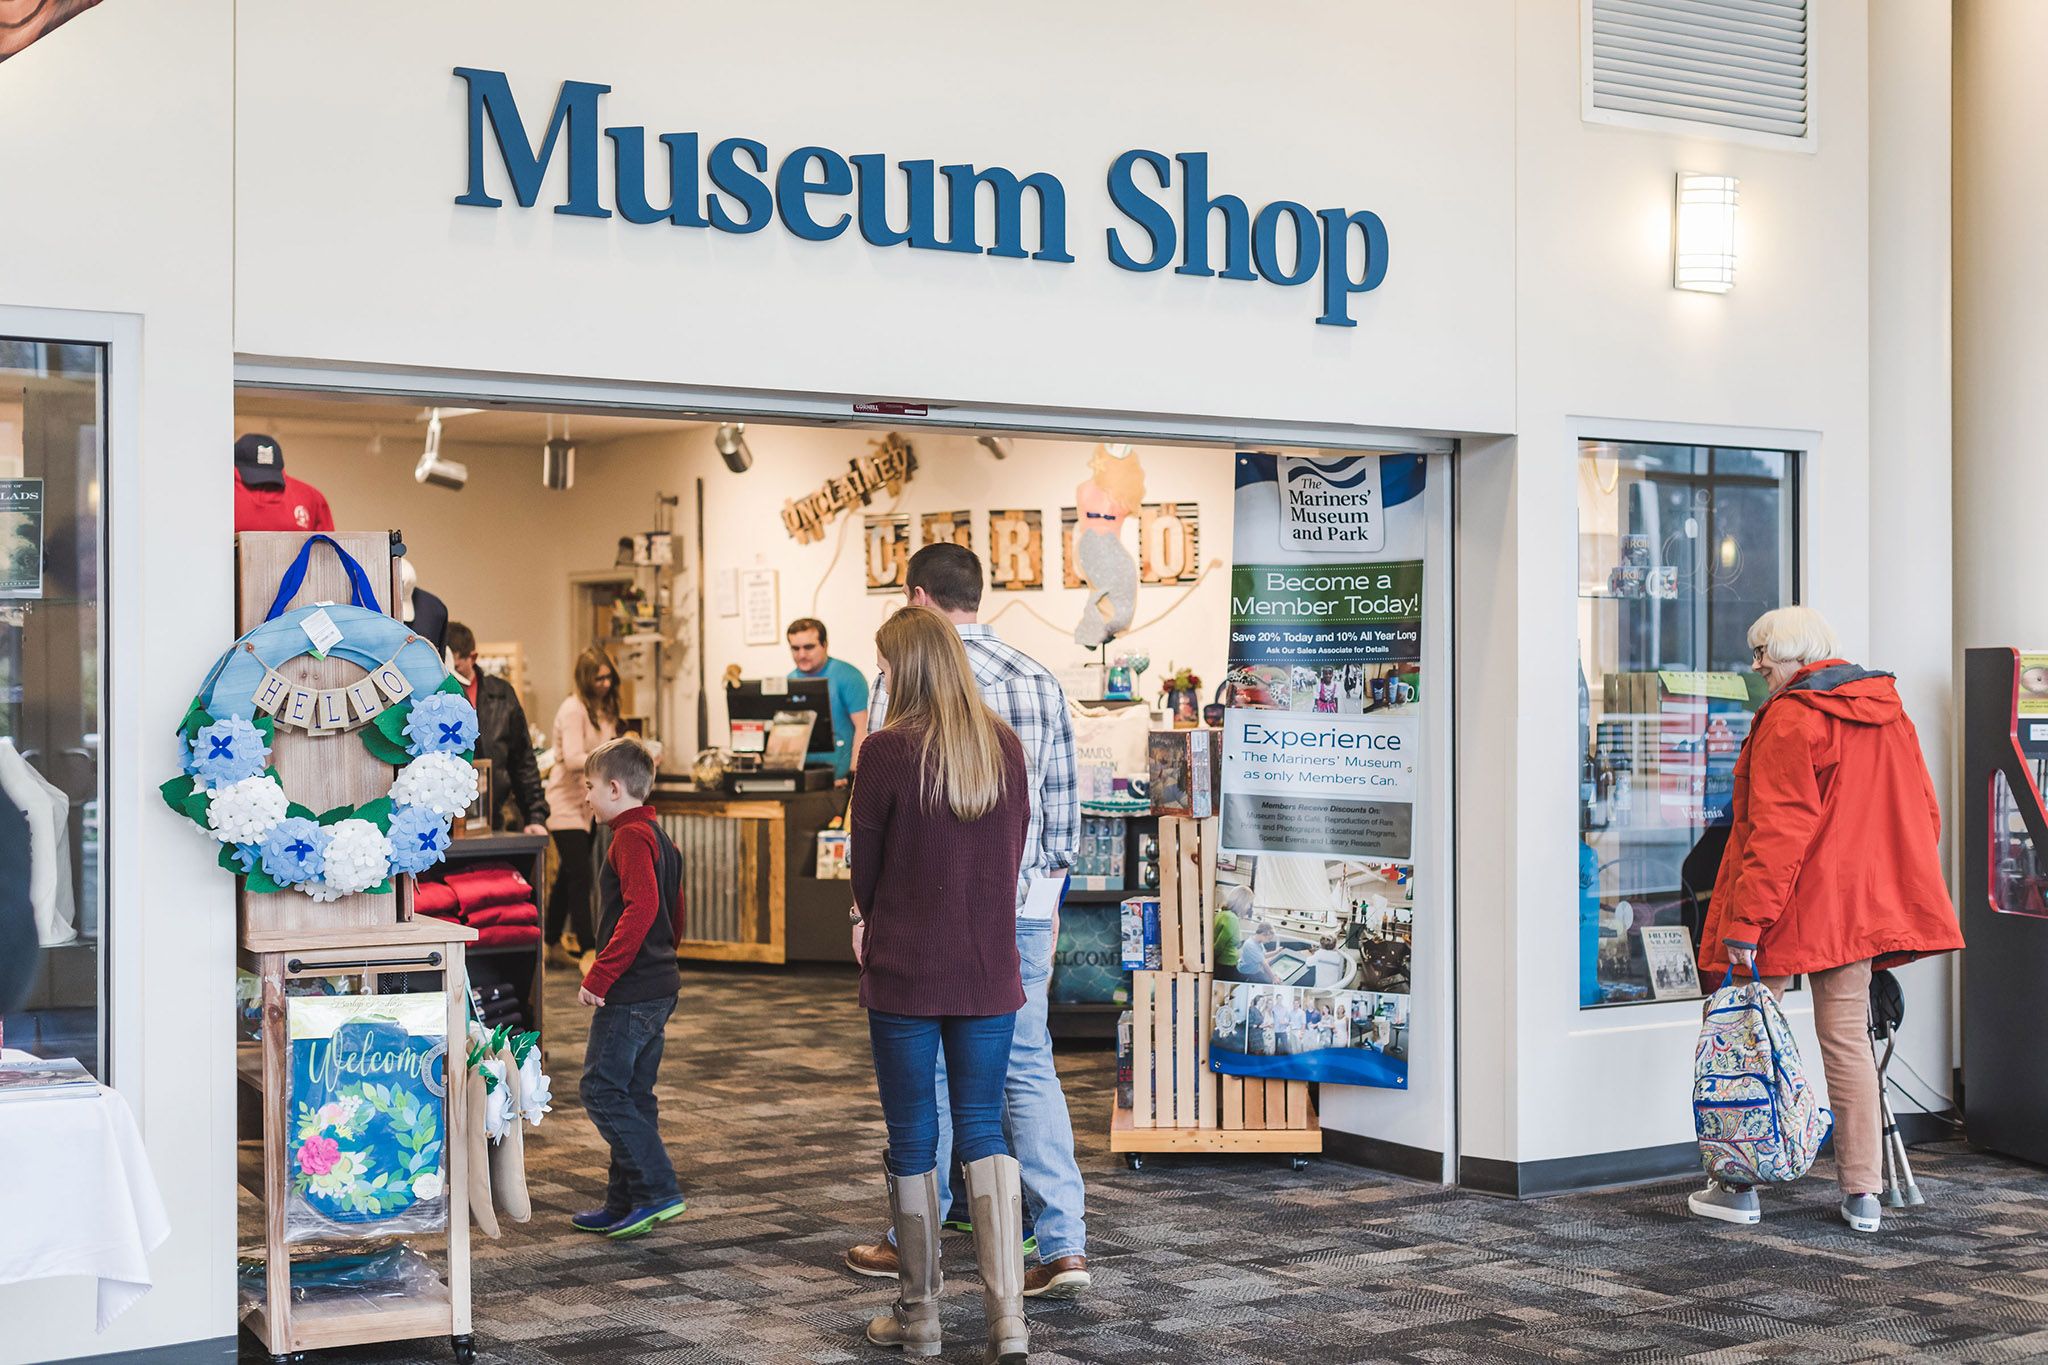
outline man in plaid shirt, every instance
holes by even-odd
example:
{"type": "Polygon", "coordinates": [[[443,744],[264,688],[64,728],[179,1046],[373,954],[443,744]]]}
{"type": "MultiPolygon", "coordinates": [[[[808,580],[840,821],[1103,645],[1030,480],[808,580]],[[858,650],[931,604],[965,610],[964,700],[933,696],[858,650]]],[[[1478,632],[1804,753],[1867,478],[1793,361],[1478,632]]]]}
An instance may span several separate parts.
{"type": "MultiPolygon", "coordinates": [[[[1030,787],[1030,817],[1017,891],[1017,939],[1026,1003],[1017,1015],[1005,1087],[1005,1122],[1024,1185],[1028,1253],[1035,1242],[1036,1262],[1025,1273],[1026,1297],[1071,1298],[1088,1288],[1083,1180],[1076,1161],[1069,1111],[1056,1073],[1047,1022],[1049,982],[1058,923],[1057,895],[1030,898],[1033,881],[1051,878],[1063,884],[1077,852],[1079,819],[1078,780],[1072,721],[1064,691],[1048,669],[1000,639],[977,619],[984,579],[980,559],[966,547],[941,542],[921,549],[908,564],[906,590],[912,604],[934,608],[955,623],[985,702],[1015,730],[1025,751],[1030,787]]],[[[899,1265],[892,1237],[853,1247],[845,1255],[848,1267],[865,1275],[895,1279],[899,1265]]],[[[951,1132],[942,1054],[939,1060],[939,1207],[949,1198],[951,1132]]],[[[870,701],[871,732],[886,723],[887,693],[879,684],[870,701]]]]}

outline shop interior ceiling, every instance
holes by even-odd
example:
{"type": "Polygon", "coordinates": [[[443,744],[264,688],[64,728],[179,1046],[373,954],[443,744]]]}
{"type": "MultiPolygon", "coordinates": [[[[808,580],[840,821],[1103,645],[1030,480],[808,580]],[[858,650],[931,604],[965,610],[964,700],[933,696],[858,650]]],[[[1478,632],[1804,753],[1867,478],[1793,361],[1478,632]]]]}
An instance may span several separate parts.
{"type": "MultiPolygon", "coordinates": [[[[238,389],[235,406],[236,432],[261,431],[284,440],[293,434],[347,436],[416,444],[425,428],[427,410],[417,405],[238,389]]],[[[538,446],[551,434],[549,413],[496,407],[481,410],[452,406],[441,408],[446,440],[468,444],[538,446]]],[[[707,425],[700,421],[678,418],[578,413],[568,419],[578,442],[593,445],[634,435],[675,431],[707,425]]],[[[559,434],[562,418],[556,414],[553,434],[559,434]]]]}
{"type": "MultiPolygon", "coordinates": [[[[815,427],[934,436],[965,436],[975,438],[997,459],[1007,458],[1011,439],[1067,442],[1086,447],[1109,437],[1007,430],[991,435],[986,428],[891,416],[825,421],[712,416],[702,413],[651,416],[541,408],[518,409],[496,404],[487,408],[462,407],[460,398],[449,398],[441,409],[445,440],[462,445],[535,446],[561,431],[564,420],[580,446],[596,446],[628,436],[712,427],[726,420],[745,422],[749,428],[815,427]]],[[[260,387],[240,387],[235,394],[235,434],[258,431],[286,440],[293,434],[416,442],[424,431],[430,409],[419,404],[357,395],[284,391],[260,387]]],[[[1240,442],[1148,436],[1141,443],[1151,446],[1232,451],[1240,442]]],[[[1258,449],[1288,450],[1297,448],[1260,441],[1258,449]]]]}

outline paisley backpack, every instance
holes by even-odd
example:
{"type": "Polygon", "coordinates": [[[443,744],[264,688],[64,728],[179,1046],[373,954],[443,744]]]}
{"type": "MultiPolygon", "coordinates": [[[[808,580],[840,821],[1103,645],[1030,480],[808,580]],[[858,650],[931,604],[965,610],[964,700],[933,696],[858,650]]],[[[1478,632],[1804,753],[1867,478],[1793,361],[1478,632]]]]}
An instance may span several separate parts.
{"type": "Polygon", "coordinates": [[[1751,981],[1735,985],[1732,967],[1710,999],[1696,1049],[1692,1105],[1703,1168],[1715,1179],[1738,1186],[1794,1181],[1806,1173],[1832,1128],[1833,1117],[1805,1076],[1791,1030],[1774,996],[1755,976],[1753,963],[1751,981]]]}

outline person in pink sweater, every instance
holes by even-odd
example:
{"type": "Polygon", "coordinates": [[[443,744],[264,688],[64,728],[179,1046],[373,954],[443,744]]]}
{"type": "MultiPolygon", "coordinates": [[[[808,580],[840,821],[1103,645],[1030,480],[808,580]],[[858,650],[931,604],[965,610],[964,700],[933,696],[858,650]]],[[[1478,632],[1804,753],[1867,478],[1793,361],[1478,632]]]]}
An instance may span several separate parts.
{"type": "Polygon", "coordinates": [[[582,784],[589,753],[621,733],[617,695],[617,669],[603,649],[592,646],[579,655],[574,668],[575,691],[559,707],[553,726],[554,763],[545,785],[550,815],[546,821],[558,855],[558,868],[547,905],[544,936],[551,951],[560,951],[565,926],[573,931],[579,951],[588,952],[596,945],[592,913],[594,885],[593,815],[582,784]]]}

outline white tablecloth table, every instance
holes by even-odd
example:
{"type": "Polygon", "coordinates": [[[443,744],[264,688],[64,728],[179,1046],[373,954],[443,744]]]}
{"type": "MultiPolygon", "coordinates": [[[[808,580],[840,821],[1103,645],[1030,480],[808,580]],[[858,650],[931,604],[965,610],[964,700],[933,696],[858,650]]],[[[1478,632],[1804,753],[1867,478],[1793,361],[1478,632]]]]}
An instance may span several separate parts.
{"type": "Polygon", "coordinates": [[[168,1237],[169,1223],[135,1120],[124,1097],[101,1086],[95,1094],[0,1100],[0,1284],[75,1274],[97,1279],[97,1330],[102,1331],[152,1288],[148,1255],[168,1237]]]}

